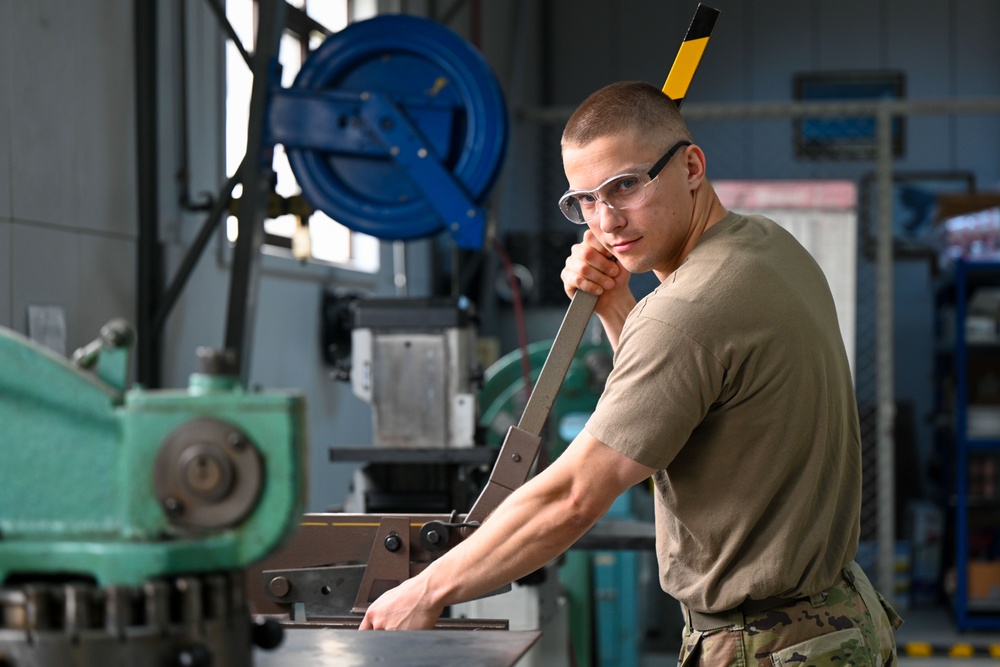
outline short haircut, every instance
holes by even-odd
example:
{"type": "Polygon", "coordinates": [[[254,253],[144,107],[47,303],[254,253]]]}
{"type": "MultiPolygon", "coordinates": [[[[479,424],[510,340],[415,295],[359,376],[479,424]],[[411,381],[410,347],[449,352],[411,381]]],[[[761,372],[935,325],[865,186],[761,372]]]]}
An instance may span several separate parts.
{"type": "Polygon", "coordinates": [[[646,82],[638,81],[626,81],[611,84],[598,90],[585,99],[568,120],[562,136],[561,145],[585,145],[596,139],[617,134],[627,133],[648,137],[650,142],[656,141],[665,147],[681,139],[693,140],[691,135],[674,101],[658,88],[646,82]]]}

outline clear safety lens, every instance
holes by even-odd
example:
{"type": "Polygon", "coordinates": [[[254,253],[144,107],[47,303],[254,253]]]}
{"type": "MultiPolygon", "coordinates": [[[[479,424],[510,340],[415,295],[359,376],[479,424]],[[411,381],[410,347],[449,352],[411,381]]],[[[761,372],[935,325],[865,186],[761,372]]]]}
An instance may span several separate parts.
{"type": "Polygon", "coordinates": [[[594,190],[586,191],[571,191],[564,194],[559,202],[560,209],[568,220],[578,224],[583,224],[597,217],[598,202],[602,202],[611,209],[620,210],[640,203],[645,198],[645,186],[650,179],[641,174],[631,173],[613,176],[594,190]]]}

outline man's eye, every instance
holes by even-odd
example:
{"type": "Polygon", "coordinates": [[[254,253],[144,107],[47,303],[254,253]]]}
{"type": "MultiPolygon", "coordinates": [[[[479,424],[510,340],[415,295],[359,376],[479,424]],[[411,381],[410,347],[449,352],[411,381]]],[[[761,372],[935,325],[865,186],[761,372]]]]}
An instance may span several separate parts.
{"type": "Polygon", "coordinates": [[[639,186],[640,182],[638,178],[633,176],[627,176],[615,182],[615,191],[621,193],[627,192],[639,186]]]}
{"type": "Polygon", "coordinates": [[[591,205],[596,202],[596,198],[591,194],[583,194],[578,197],[581,204],[586,205],[591,205]]]}

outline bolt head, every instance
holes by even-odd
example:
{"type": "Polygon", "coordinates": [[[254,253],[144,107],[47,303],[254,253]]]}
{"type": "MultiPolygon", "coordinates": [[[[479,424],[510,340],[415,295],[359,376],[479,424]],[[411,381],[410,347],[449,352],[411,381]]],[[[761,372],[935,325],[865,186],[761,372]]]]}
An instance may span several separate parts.
{"type": "Polygon", "coordinates": [[[398,535],[394,534],[390,534],[385,540],[385,548],[391,552],[395,552],[399,550],[402,546],[402,542],[398,535]]]}
{"type": "Polygon", "coordinates": [[[244,449],[247,444],[246,439],[241,432],[233,431],[227,437],[227,442],[233,449],[238,451],[244,449]]]}
{"type": "Polygon", "coordinates": [[[270,580],[268,587],[271,593],[278,598],[286,596],[290,591],[291,586],[289,581],[284,576],[276,576],[270,580]]]}
{"type": "Polygon", "coordinates": [[[163,508],[169,517],[177,517],[183,514],[185,510],[183,502],[179,499],[174,497],[168,497],[163,502],[163,508]]]}

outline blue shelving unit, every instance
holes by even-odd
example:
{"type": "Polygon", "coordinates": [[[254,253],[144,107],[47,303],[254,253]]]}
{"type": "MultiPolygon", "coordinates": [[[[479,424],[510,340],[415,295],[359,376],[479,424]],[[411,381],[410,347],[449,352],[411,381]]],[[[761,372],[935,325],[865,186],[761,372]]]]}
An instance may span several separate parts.
{"type": "Polygon", "coordinates": [[[992,525],[1000,536],[1000,492],[994,497],[974,496],[970,481],[970,463],[973,456],[995,453],[1000,463],[1000,437],[971,437],[969,430],[969,406],[981,401],[969,384],[973,369],[979,372],[994,365],[1000,372],[1000,341],[969,341],[967,327],[970,298],[976,289],[990,287],[1000,288],[1000,262],[975,262],[960,260],[954,264],[954,374],[955,500],[956,588],[954,600],[955,624],[960,631],[979,630],[993,631],[1000,630],[1000,597],[974,598],[969,595],[969,563],[976,560],[998,558],[997,554],[983,553],[981,545],[973,550],[973,529],[995,521],[992,525]]]}

